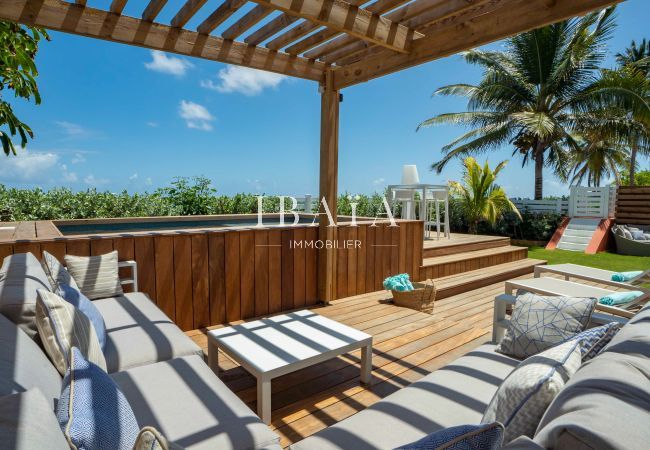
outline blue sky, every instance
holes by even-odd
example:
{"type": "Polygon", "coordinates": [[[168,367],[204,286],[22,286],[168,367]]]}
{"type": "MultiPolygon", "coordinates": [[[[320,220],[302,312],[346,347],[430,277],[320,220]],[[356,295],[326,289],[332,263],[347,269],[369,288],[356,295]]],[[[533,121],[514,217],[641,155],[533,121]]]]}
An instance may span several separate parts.
{"type": "MultiPolygon", "coordinates": [[[[40,106],[18,101],[12,102],[20,118],[32,127],[36,137],[19,157],[0,162],[0,183],[18,187],[66,186],[76,190],[93,186],[103,190],[149,191],[168,184],[175,176],[208,176],[220,193],[249,192],[292,195],[317,194],[318,181],[320,103],[317,83],[237,68],[214,62],[153,52],[145,49],[52,32],[50,42],[43,42],[38,56],[39,84],[43,100],[40,106]]],[[[417,164],[422,181],[440,183],[460,177],[460,163],[450,163],[440,176],[429,171],[429,165],[440,157],[440,148],[462,132],[462,128],[440,127],[414,132],[418,123],[439,113],[464,110],[464,100],[430,96],[435,89],[446,84],[477,82],[481,71],[464,63],[459,56],[453,56],[346,89],[341,107],[339,172],[339,190],[366,194],[400,181],[402,164],[417,164]]],[[[631,40],[646,37],[650,5],[647,0],[629,0],[618,7],[618,28],[610,44],[611,55],[623,49],[631,40]]],[[[529,197],[533,191],[533,167],[524,167],[506,148],[489,156],[490,163],[511,159],[500,180],[510,196],[529,197]]],[[[548,173],[545,182],[545,195],[567,194],[569,189],[548,173]]],[[[142,1],[129,2],[125,14],[137,15],[142,1]]],[[[179,5],[170,1],[160,18],[173,15],[179,5]]],[[[244,13],[240,12],[216,31],[221,31],[244,13]]],[[[211,0],[202,14],[220,1],[211,0]]],[[[202,19],[200,14],[189,25],[202,19]]],[[[611,56],[606,65],[614,65],[611,56]]]]}

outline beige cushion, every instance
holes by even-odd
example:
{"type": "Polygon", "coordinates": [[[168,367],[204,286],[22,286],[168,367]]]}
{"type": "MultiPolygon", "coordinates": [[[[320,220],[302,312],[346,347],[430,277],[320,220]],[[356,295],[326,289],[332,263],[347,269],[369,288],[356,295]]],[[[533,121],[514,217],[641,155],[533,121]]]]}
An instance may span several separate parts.
{"type": "Polygon", "coordinates": [[[39,345],[16,325],[0,314],[0,397],[20,392],[33,388],[39,388],[48,401],[53,411],[60,394],[62,378],[39,345]]]}
{"type": "Polygon", "coordinates": [[[89,361],[106,370],[106,363],[94,328],[91,322],[86,316],[56,294],[43,290],[39,290],[36,308],[36,320],[38,331],[46,351],[59,372],[64,375],[68,367],[70,350],[73,346],[78,348],[89,361]]]}
{"type": "Polygon", "coordinates": [[[291,450],[362,450],[393,449],[419,439],[431,433],[453,426],[479,423],[487,405],[498,387],[520,361],[494,352],[495,345],[486,344],[413,383],[406,387],[393,386],[394,392],[371,406],[291,446],[291,450]]]}
{"type": "Polygon", "coordinates": [[[188,450],[201,449],[233,450],[266,448],[279,442],[279,436],[270,430],[243,401],[222,382],[199,356],[187,356],[110,374],[126,397],[135,414],[138,424],[152,426],[161,432],[169,442],[173,442],[188,450]]]}
{"type": "Polygon", "coordinates": [[[61,284],[66,284],[78,289],[78,287],[75,281],[69,273],[56,257],[46,251],[43,251],[41,264],[46,275],[51,285],[52,291],[56,292],[61,284]]]}
{"type": "Polygon", "coordinates": [[[122,296],[92,301],[104,319],[107,332],[104,353],[109,373],[124,370],[129,368],[167,360],[180,356],[195,355],[203,357],[203,351],[143,293],[126,293],[122,296]]]}
{"type": "Polygon", "coordinates": [[[52,450],[70,450],[67,442],[60,428],[51,404],[37,388],[24,392],[0,398],[0,447],[4,449],[21,450],[47,449],[52,450]]]}
{"type": "Polygon", "coordinates": [[[116,250],[106,254],[97,256],[85,257],[66,255],[65,260],[67,268],[79,287],[79,290],[87,297],[92,300],[117,296],[123,293],[119,278],[118,269],[118,254],[116,250]]]}
{"type": "Polygon", "coordinates": [[[51,286],[41,265],[37,258],[32,253],[21,253],[8,256],[4,259],[0,272],[0,313],[17,325],[33,339],[38,338],[35,320],[35,314],[37,290],[42,289],[50,290],[51,286]]]}
{"type": "Polygon", "coordinates": [[[504,442],[507,443],[522,435],[532,437],[546,409],[571,376],[577,371],[581,364],[580,342],[573,340],[549,349],[526,359],[508,376],[500,386],[490,403],[482,419],[483,423],[501,422],[505,427],[504,442]]]}

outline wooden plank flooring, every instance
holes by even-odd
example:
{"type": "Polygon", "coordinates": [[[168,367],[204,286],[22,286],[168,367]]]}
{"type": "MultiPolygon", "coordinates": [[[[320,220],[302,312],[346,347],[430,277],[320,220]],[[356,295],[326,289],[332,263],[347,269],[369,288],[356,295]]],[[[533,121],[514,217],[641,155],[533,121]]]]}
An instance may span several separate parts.
{"type": "MultiPolygon", "coordinates": [[[[372,384],[367,387],[359,384],[360,350],[276,379],[272,384],[273,408],[271,428],[279,434],[285,447],[362,410],[384,397],[450,362],[490,339],[494,297],[503,292],[503,281],[485,287],[436,301],[433,315],[395,306],[389,302],[390,294],[384,291],[350,297],[332,302],[330,306],[312,307],[313,311],[371,334],[374,338],[372,384]]],[[[238,396],[254,410],[256,406],[256,381],[234,362],[220,355],[221,378],[238,396]]],[[[195,330],[187,333],[207,352],[207,340],[204,330],[195,330]]]]}

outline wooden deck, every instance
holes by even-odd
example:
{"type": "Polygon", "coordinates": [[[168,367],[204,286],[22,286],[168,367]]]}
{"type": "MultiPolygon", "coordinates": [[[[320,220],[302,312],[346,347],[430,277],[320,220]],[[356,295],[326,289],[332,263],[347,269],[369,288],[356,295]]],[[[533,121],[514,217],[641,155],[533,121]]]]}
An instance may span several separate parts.
{"type": "MultiPolygon", "coordinates": [[[[281,436],[281,444],[285,447],[340,421],[370,406],[382,398],[436,370],[491,339],[494,297],[504,292],[503,281],[438,300],[431,315],[388,304],[390,293],[383,291],[336,300],[329,306],[311,307],[313,311],[371,334],[374,338],[372,383],[368,388],[359,383],[360,351],[355,352],[274,380],[272,386],[273,407],[271,428],[281,436]]],[[[256,382],[244,369],[220,354],[221,378],[235,393],[255,411],[256,407],[256,382]]],[[[205,330],[195,330],[187,333],[206,351],[207,345],[205,330]]],[[[596,283],[583,281],[583,284],[605,287],[596,283]]],[[[531,278],[533,274],[526,274],[515,278],[531,278]]]]}
{"type": "MultiPolygon", "coordinates": [[[[388,303],[391,294],[384,291],[337,300],[328,306],[311,308],[318,313],[369,333],[374,336],[373,369],[373,380],[370,388],[359,384],[359,351],[355,352],[274,380],[272,385],[273,409],[271,426],[282,438],[282,445],[287,446],[360,411],[386,396],[450,362],[490,339],[494,297],[503,292],[503,281],[492,285],[436,301],[433,315],[418,312],[388,303]]],[[[226,357],[222,357],[219,364],[226,370],[220,374],[223,381],[245,402],[255,411],[256,393],[255,380],[244,370],[226,357]]],[[[206,351],[207,342],[204,330],[196,330],[187,333],[206,351]]]]}

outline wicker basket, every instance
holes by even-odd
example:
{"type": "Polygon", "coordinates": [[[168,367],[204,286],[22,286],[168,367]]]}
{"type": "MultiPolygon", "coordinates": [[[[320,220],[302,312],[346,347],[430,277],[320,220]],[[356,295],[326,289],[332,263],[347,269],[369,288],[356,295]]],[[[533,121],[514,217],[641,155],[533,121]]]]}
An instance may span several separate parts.
{"type": "Polygon", "coordinates": [[[436,290],[432,280],[428,280],[422,283],[419,282],[413,283],[414,290],[410,291],[400,291],[392,290],[393,299],[395,305],[410,308],[431,314],[433,311],[434,303],[436,295],[436,290]]]}

